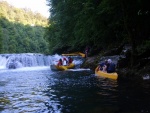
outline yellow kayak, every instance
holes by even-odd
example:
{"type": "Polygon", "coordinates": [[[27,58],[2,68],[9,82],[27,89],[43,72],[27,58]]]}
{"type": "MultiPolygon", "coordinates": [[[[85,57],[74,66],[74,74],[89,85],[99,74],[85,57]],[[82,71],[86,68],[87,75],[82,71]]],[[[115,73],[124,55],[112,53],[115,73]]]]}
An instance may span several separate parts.
{"type": "Polygon", "coordinates": [[[84,58],[85,56],[85,54],[80,52],[74,52],[74,53],[62,54],[64,56],[80,56],[84,58]]]}
{"type": "Polygon", "coordinates": [[[63,66],[51,65],[50,66],[51,70],[55,70],[53,71],[59,70],[63,71],[69,69],[73,69],[75,66],[76,65],[72,63],[69,65],[63,66]]]}
{"type": "Polygon", "coordinates": [[[95,70],[95,75],[102,77],[108,78],[112,79],[117,80],[118,76],[118,74],[116,72],[112,73],[108,73],[98,70],[98,66],[95,70]]]}

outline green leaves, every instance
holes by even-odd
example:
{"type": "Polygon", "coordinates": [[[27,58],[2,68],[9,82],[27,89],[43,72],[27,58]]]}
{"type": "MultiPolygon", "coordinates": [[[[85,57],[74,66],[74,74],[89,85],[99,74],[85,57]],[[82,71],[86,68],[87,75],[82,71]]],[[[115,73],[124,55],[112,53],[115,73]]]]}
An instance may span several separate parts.
{"type": "Polygon", "coordinates": [[[77,50],[77,49],[82,51],[87,45],[98,48],[102,48],[107,49],[118,46],[122,43],[129,43],[132,47],[133,51],[137,50],[138,45],[142,45],[143,39],[147,40],[150,35],[150,33],[148,29],[150,29],[150,20],[148,12],[150,11],[148,5],[148,0],[143,0],[145,1],[139,0],[103,0],[49,0],[49,4],[51,4],[51,16],[50,20],[49,33],[48,31],[50,46],[52,51],[57,51],[57,49],[64,47],[71,46],[72,51],[73,50],[77,50]],[[141,11],[139,16],[139,11],[141,11]]]}
{"type": "Polygon", "coordinates": [[[9,5],[8,3],[4,1],[0,1],[0,17],[4,17],[8,20],[12,22],[16,22],[26,25],[28,25],[26,24],[36,26],[36,25],[45,26],[43,27],[47,26],[48,22],[47,18],[42,16],[42,15],[38,13],[34,13],[29,9],[19,9],[9,5]]]}
{"type": "Polygon", "coordinates": [[[42,53],[49,53],[48,48],[48,43],[45,37],[45,31],[47,24],[47,19],[43,17],[38,13],[35,14],[33,13],[29,10],[23,10],[15,8],[11,6],[5,2],[0,2],[0,25],[0,53],[27,53],[31,52],[42,53]]]}
{"type": "Polygon", "coordinates": [[[2,53],[3,48],[3,44],[2,33],[2,29],[0,25],[0,53],[2,53]]]}

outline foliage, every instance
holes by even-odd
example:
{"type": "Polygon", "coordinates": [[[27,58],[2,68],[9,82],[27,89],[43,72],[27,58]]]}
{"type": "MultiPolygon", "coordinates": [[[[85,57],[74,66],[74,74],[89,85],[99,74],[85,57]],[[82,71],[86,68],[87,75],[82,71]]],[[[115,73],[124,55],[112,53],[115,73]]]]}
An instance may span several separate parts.
{"type": "Polygon", "coordinates": [[[39,14],[35,14],[30,11],[26,11],[25,13],[25,10],[17,9],[11,6],[5,2],[0,2],[1,7],[0,8],[0,27],[1,25],[0,32],[0,52],[3,53],[26,53],[30,52],[39,53],[47,53],[49,52],[48,48],[48,44],[45,37],[45,31],[46,27],[43,27],[49,25],[46,23],[47,19],[43,17],[39,14]]]}
{"type": "Polygon", "coordinates": [[[119,8],[120,3],[116,5],[115,3],[108,0],[99,1],[87,0],[73,0],[61,1],[49,0],[48,2],[50,3],[51,7],[51,24],[49,27],[49,41],[50,45],[53,45],[52,51],[61,47],[69,46],[73,49],[80,50],[86,47],[87,45],[92,46],[94,45],[95,47],[99,48],[107,46],[113,46],[112,42],[116,42],[115,46],[118,42],[122,42],[120,38],[122,34],[119,31],[124,28],[122,28],[122,24],[121,18],[117,18],[121,16],[119,8]]]}
{"type": "Polygon", "coordinates": [[[48,21],[46,17],[44,17],[39,13],[35,12],[34,14],[30,9],[19,9],[14,7],[10,5],[5,1],[0,1],[0,17],[4,17],[11,22],[17,22],[25,25],[29,24],[27,25],[37,26],[35,25],[42,26],[47,26],[48,21]]]}
{"type": "MultiPolygon", "coordinates": [[[[150,32],[149,33],[150,25],[150,15],[149,0],[47,0],[47,1],[51,7],[50,14],[51,12],[49,31],[48,30],[49,39],[49,43],[51,47],[52,52],[64,47],[68,47],[73,50],[81,50],[88,45],[95,48],[109,49],[113,47],[117,47],[119,45],[123,43],[129,43],[132,47],[132,56],[135,56],[139,53],[138,48],[143,45],[145,39],[149,42],[150,32]]],[[[144,49],[146,50],[150,43],[147,43],[148,46],[145,46],[144,49]]],[[[134,58],[132,57],[131,60],[133,63],[134,58]]]]}
{"type": "Polygon", "coordinates": [[[149,50],[150,52],[150,40],[144,40],[142,44],[139,46],[137,48],[138,53],[142,53],[140,54],[144,53],[144,52],[149,50]]]}
{"type": "Polygon", "coordinates": [[[2,45],[3,47],[2,41],[3,43],[2,36],[2,30],[0,25],[0,54],[2,51],[2,45]]]}

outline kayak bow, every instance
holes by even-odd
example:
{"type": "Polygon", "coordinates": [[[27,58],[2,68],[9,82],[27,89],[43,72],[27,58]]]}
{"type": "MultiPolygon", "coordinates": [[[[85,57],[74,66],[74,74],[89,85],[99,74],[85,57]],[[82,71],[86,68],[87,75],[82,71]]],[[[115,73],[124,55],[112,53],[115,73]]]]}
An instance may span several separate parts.
{"type": "Polygon", "coordinates": [[[116,72],[112,73],[107,73],[102,71],[98,69],[98,66],[95,70],[95,75],[98,76],[112,79],[117,80],[118,76],[118,74],[116,72]]]}
{"type": "Polygon", "coordinates": [[[75,67],[75,64],[71,63],[70,65],[63,66],[51,65],[50,66],[51,70],[55,70],[53,71],[59,70],[63,71],[69,69],[71,69],[75,67]]]}

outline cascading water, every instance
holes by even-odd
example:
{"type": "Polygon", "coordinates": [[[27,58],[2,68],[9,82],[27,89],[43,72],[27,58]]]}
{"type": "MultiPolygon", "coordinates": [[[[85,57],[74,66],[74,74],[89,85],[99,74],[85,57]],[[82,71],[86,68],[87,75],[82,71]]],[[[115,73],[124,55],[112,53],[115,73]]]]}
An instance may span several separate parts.
{"type": "Polygon", "coordinates": [[[7,58],[2,55],[0,55],[0,68],[5,68],[7,60],[7,58]]]}
{"type": "MultiPolygon", "coordinates": [[[[0,69],[13,69],[26,67],[30,67],[45,66],[50,66],[52,64],[56,64],[59,59],[64,57],[65,56],[56,55],[58,54],[54,55],[47,55],[35,53],[23,53],[19,54],[0,54],[0,69]]],[[[82,64],[83,60],[83,58],[79,57],[78,57],[73,57],[73,62],[76,66],[77,67],[81,66],[79,65],[82,64]]]]}
{"type": "Polygon", "coordinates": [[[0,57],[0,68],[4,68],[5,70],[5,68],[12,69],[24,67],[28,67],[43,66],[49,66],[51,61],[51,56],[47,55],[47,56],[42,54],[30,53],[24,53],[20,54],[1,54],[0,57]]]}

